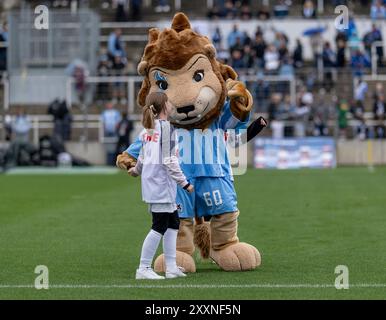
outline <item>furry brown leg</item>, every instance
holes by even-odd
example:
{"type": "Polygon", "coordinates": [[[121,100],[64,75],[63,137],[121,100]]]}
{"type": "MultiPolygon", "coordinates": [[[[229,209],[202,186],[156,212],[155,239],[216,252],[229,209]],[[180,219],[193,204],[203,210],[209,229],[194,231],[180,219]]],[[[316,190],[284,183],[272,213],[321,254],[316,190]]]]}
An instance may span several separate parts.
{"type": "Polygon", "coordinates": [[[247,243],[239,242],[237,235],[237,218],[240,212],[234,212],[211,217],[211,235],[212,249],[210,255],[212,259],[216,262],[219,267],[226,271],[241,271],[252,270],[261,265],[261,256],[258,250],[253,246],[247,243]]]}

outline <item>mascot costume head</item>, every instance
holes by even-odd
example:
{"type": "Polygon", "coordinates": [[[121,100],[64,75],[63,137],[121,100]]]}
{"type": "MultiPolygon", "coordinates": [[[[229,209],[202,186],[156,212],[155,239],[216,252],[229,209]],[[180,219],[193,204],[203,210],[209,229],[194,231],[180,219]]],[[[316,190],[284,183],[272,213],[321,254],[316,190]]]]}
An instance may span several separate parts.
{"type": "MultiPolygon", "coordinates": [[[[252,96],[242,83],[237,80],[237,74],[232,68],[217,61],[215,48],[207,37],[200,35],[191,29],[190,23],[186,15],[178,12],[173,19],[171,29],[167,28],[162,31],[154,28],[149,30],[149,39],[138,67],[138,73],[144,77],[138,96],[138,104],[143,107],[148,93],[163,91],[174,108],[170,117],[170,121],[175,127],[189,130],[210,128],[224,117],[224,108],[228,108],[229,120],[225,121],[228,125],[232,123],[247,123],[253,103],[252,96]]],[[[237,222],[239,213],[236,206],[234,209],[223,212],[210,213],[211,217],[210,222],[204,222],[202,218],[196,217],[195,222],[192,217],[181,216],[181,222],[177,242],[177,263],[188,272],[192,272],[196,270],[194,261],[192,257],[195,247],[199,248],[202,256],[214,260],[223,270],[232,271],[252,270],[261,264],[260,254],[256,248],[246,243],[239,242],[237,235],[237,222]]],[[[131,145],[127,151],[118,156],[117,165],[123,169],[127,169],[134,165],[138,152],[131,145]]],[[[164,270],[163,256],[159,256],[155,262],[155,269],[160,272],[164,270]]],[[[231,191],[226,192],[236,196],[233,186],[233,180],[229,180],[231,191]]],[[[222,183],[228,177],[218,177],[222,183]]],[[[200,176],[200,181],[205,180],[206,176],[200,176]]],[[[182,165],[183,172],[188,176],[185,171],[182,165]]],[[[224,126],[224,130],[230,127],[224,126]]]]}

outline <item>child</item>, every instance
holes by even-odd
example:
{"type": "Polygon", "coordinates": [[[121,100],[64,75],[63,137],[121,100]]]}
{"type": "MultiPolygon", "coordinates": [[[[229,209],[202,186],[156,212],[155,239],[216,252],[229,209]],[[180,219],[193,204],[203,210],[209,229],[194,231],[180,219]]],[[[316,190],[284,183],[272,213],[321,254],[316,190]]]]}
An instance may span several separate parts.
{"type": "Polygon", "coordinates": [[[149,204],[149,209],[152,215],[152,228],[144,241],[141,254],[140,265],[136,273],[136,279],[164,279],[164,277],[155,273],[151,267],[152,262],[160,241],[163,236],[163,249],[165,257],[166,271],[165,278],[173,278],[186,276],[176,265],[176,243],[179,226],[179,219],[175,201],[177,189],[177,184],[189,192],[193,192],[193,187],[187,180],[180,168],[177,156],[172,154],[174,139],[173,130],[167,119],[172,109],[172,105],[167,101],[167,97],[164,93],[156,92],[150,94],[147,98],[143,113],[142,123],[145,128],[141,134],[142,142],[142,148],[135,167],[128,170],[130,175],[137,176],[141,174],[142,192],[143,200],[149,204]]]}

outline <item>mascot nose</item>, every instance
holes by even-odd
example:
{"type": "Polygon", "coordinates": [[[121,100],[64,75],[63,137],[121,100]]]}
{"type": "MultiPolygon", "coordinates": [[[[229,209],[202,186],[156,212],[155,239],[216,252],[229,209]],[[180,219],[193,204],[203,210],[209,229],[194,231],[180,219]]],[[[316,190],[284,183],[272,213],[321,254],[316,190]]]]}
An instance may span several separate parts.
{"type": "Polygon", "coordinates": [[[190,105],[186,106],[177,108],[177,113],[183,113],[187,114],[195,109],[195,106],[193,105],[190,105]]]}

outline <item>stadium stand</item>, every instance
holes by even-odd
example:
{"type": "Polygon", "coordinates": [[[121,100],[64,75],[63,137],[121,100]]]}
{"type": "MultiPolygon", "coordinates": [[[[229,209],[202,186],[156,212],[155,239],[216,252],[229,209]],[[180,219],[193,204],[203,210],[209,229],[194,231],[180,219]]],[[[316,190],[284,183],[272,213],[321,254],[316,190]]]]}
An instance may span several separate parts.
{"type": "MultiPolygon", "coordinates": [[[[51,116],[47,115],[48,105],[56,98],[65,99],[72,115],[73,141],[103,141],[103,130],[99,115],[111,101],[121,113],[127,111],[132,119],[138,120],[140,116],[135,100],[142,79],[136,75],[136,67],[147,39],[147,30],[152,27],[166,27],[176,10],[182,10],[189,15],[196,30],[210,36],[216,46],[219,58],[233,66],[254,95],[256,113],[265,115],[272,125],[264,134],[268,136],[329,136],[348,138],[385,138],[385,103],[386,73],[384,52],[386,31],[383,1],[322,1],[274,1],[270,0],[254,1],[208,0],[186,1],[95,0],[83,1],[43,1],[50,8],[51,23],[49,31],[38,31],[31,28],[18,32],[33,16],[33,8],[42,1],[15,1],[4,1],[1,15],[3,22],[8,21],[10,41],[0,38],[0,51],[8,56],[7,67],[2,76],[0,91],[3,125],[6,116],[14,116],[22,105],[32,120],[32,140],[36,143],[41,135],[52,133],[54,126],[51,116]],[[351,13],[348,29],[339,32],[334,28],[335,6],[348,5],[351,13]],[[367,85],[361,87],[363,97],[358,98],[358,87],[361,81],[367,85]]],[[[5,124],[0,135],[4,141],[6,135],[5,124]]],[[[7,33],[4,24],[2,34],[7,33]]]]}

